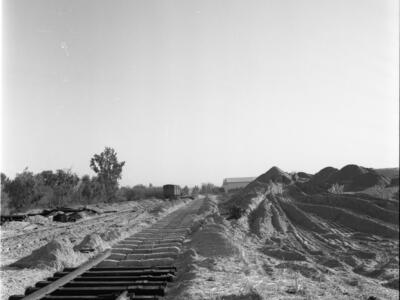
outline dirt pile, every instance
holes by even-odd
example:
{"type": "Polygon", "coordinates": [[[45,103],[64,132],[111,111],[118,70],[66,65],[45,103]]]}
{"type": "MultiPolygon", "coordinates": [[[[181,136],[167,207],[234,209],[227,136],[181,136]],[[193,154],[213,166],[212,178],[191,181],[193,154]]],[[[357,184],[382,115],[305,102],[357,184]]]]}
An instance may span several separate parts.
{"type": "Polygon", "coordinates": [[[83,260],[85,259],[73,250],[73,246],[69,239],[60,239],[54,239],[44,246],[38,249],[33,251],[30,255],[19,260],[10,265],[12,267],[27,268],[54,268],[59,270],[65,267],[74,267],[80,264],[83,260]]]}
{"type": "Polygon", "coordinates": [[[314,175],[312,177],[312,181],[317,184],[319,184],[327,182],[329,178],[333,175],[338,172],[338,169],[331,167],[326,167],[322,169],[314,175]]]}
{"type": "Polygon", "coordinates": [[[356,165],[351,164],[345,166],[341,169],[336,172],[329,177],[328,180],[341,183],[342,182],[350,181],[354,178],[361,175],[366,174],[370,172],[374,172],[373,170],[369,170],[363,167],[356,165]]]}
{"type": "Polygon", "coordinates": [[[277,167],[273,167],[265,173],[256,178],[253,182],[249,183],[246,187],[233,196],[225,208],[219,207],[223,210],[228,210],[229,215],[228,219],[239,219],[243,216],[247,215],[257,208],[264,199],[267,194],[271,194],[272,195],[281,193],[283,185],[293,184],[292,176],[277,167]]]}
{"type": "MultiPolygon", "coordinates": [[[[399,278],[398,264],[399,238],[399,202],[360,194],[332,194],[323,189],[315,188],[311,193],[300,184],[286,173],[275,167],[259,177],[225,204],[233,209],[241,208],[240,213],[236,215],[236,219],[229,219],[236,224],[245,224],[242,228],[261,239],[264,244],[259,250],[272,259],[283,262],[310,263],[321,269],[360,275],[375,280],[376,284],[397,288],[393,281],[399,278]]],[[[308,184],[320,185],[334,182],[357,188],[378,184],[387,184],[387,180],[373,170],[349,164],[340,170],[329,167],[322,170],[312,177],[308,184]]]]}
{"type": "Polygon", "coordinates": [[[113,241],[118,239],[121,238],[122,235],[120,231],[116,229],[109,229],[111,230],[107,230],[101,233],[100,234],[101,239],[107,242],[113,241]]]}
{"type": "Polygon", "coordinates": [[[330,167],[325,168],[318,172],[311,178],[310,182],[321,187],[328,188],[334,184],[343,185],[346,191],[351,191],[362,190],[374,186],[387,186],[391,184],[391,179],[385,176],[380,174],[373,169],[350,164],[345,166],[340,170],[330,167]]]}
{"type": "MultiPolygon", "coordinates": [[[[102,251],[110,247],[102,238],[99,234],[89,234],[77,245],[74,248],[75,251],[91,252],[98,251],[102,251]]],[[[111,236],[106,236],[109,237],[111,236]]]]}
{"type": "Polygon", "coordinates": [[[219,257],[217,256],[227,257],[232,256],[238,254],[238,249],[236,245],[230,240],[230,236],[226,228],[223,224],[220,224],[208,221],[202,227],[202,228],[195,233],[192,238],[191,246],[197,254],[206,257],[219,257]]]}
{"type": "Polygon", "coordinates": [[[290,184],[292,181],[292,179],[290,175],[279,168],[275,166],[274,166],[265,173],[256,178],[253,182],[248,185],[249,190],[250,189],[254,187],[254,186],[258,184],[259,185],[267,184],[271,182],[280,183],[290,184]]]}

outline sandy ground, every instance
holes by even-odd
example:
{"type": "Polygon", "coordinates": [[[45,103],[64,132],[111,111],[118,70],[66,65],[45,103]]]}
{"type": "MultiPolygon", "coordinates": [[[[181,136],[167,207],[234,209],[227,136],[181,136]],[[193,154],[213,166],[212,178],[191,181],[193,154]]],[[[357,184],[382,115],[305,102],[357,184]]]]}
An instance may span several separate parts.
{"type": "MultiPolygon", "coordinates": [[[[179,273],[176,284],[170,289],[168,299],[296,299],[398,299],[399,294],[398,290],[381,286],[386,281],[384,277],[398,279],[398,269],[395,257],[398,250],[398,240],[384,239],[376,243],[369,243],[370,252],[374,252],[379,245],[392,247],[392,262],[386,261],[386,267],[377,267],[378,259],[373,259],[365,253],[364,259],[359,258],[363,266],[381,274],[367,274],[342,262],[343,257],[338,256],[339,266],[334,259],[321,262],[310,257],[289,257],[294,253],[289,250],[280,257],[273,252],[265,251],[266,246],[265,239],[249,232],[248,225],[236,220],[231,222],[221,216],[217,206],[218,199],[212,196],[207,203],[209,212],[198,231],[193,234],[191,240],[186,243],[184,253],[180,258],[178,264],[179,273]]],[[[285,246],[283,240],[281,246],[285,246]]]]}
{"type": "MultiPolygon", "coordinates": [[[[184,243],[182,253],[176,261],[178,272],[176,280],[169,288],[166,299],[248,299],[399,299],[398,284],[398,222],[390,201],[383,207],[375,204],[376,199],[360,199],[356,197],[344,197],[324,198],[324,207],[330,211],[326,213],[317,196],[302,198],[295,194],[282,195],[282,188],[277,187],[262,194],[251,194],[250,198],[244,201],[247,210],[240,219],[228,219],[222,202],[227,198],[208,196],[195,211],[184,217],[193,224],[191,236],[184,243]]],[[[165,207],[165,203],[148,201],[141,203],[126,203],[118,208],[119,212],[68,224],[61,228],[42,225],[30,233],[14,229],[16,239],[8,235],[3,242],[2,256],[7,260],[2,268],[3,300],[9,295],[23,292],[26,287],[54,272],[54,268],[26,269],[10,268],[9,263],[26,255],[56,235],[64,235],[77,246],[88,233],[100,233],[117,227],[121,239],[148,226],[186,203],[180,202],[165,207]]],[[[74,257],[76,265],[89,256],[74,257]]]]}
{"type": "MultiPolygon", "coordinates": [[[[1,281],[0,287],[1,299],[5,299],[14,294],[23,294],[26,287],[34,285],[37,281],[45,279],[55,272],[58,268],[42,266],[33,268],[20,268],[9,266],[13,263],[29,255],[35,250],[47,244],[54,239],[60,239],[77,246],[86,238],[90,237],[94,234],[99,234],[106,237],[110,237],[107,242],[102,241],[102,247],[97,250],[109,247],[116,242],[149,226],[161,218],[186,204],[188,200],[169,202],[154,199],[148,200],[98,205],[105,211],[117,210],[117,212],[97,214],[73,223],[66,223],[50,222],[39,218],[33,222],[9,222],[1,225],[1,267],[0,271],[1,281]]],[[[65,258],[66,266],[77,266],[96,254],[96,252],[85,254],[72,250],[73,256],[65,258]]]]}

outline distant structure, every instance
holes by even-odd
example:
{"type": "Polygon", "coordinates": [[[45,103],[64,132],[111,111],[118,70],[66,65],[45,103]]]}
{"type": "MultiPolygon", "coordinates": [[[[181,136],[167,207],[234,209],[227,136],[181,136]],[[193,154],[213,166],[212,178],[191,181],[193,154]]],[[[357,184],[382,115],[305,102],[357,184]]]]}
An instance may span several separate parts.
{"type": "Polygon", "coordinates": [[[248,184],[257,178],[255,177],[242,177],[238,178],[225,178],[223,181],[223,187],[225,192],[226,192],[237,189],[243,188],[248,184]]]}

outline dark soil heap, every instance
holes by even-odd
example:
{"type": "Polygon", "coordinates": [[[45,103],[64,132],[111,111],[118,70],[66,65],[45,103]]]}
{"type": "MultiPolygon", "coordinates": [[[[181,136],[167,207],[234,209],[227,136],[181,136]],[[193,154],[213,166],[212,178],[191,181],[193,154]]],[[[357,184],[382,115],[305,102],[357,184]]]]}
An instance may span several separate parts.
{"type": "Polygon", "coordinates": [[[365,168],[354,165],[348,165],[339,170],[331,167],[324,168],[305,182],[305,176],[289,175],[275,166],[260,176],[232,198],[227,204],[235,214],[228,217],[248,225],[249,234],[255,234],[265,242],[262,252],[272,258],[287,261],[302,261],[319,265],[323,268],[328,268],[351,272],[378,280],[382,285],[397,288],[391,282],[399,278],[398,264],[399,238],[399,201],[395,199],[384,199],[357,192],[363,189],[378,186],[382,188],[390,185],[390,180],[372,169],[365,168]],[[343,185],[348,193],[334,193],[329,191],[332,184],[343,185]]]}
{"type": "Polygon", "coordinates": [[[312,180],[313,183],[317,184],[326,183],[331,176],[338,172],[338,169],[331,167],[326,167],[321,170],[314,175],[311,180],[312,180]]]}
{"type": "Polygon", "coordinates": [[[375,170],[370,168],[366,168],[359,166],[350,164],[345,166],[339,170],[332,167],[327,167],[321,170],[313,176],[311,177],[310,182],[314,185],[325,188],[328,188],[334,184],[343,185],[345,191],[357,191],[365,189],[370,187],[377,186],[385,186],[390,185],[391,181],[390,178],[380,174],[375,170]]]}

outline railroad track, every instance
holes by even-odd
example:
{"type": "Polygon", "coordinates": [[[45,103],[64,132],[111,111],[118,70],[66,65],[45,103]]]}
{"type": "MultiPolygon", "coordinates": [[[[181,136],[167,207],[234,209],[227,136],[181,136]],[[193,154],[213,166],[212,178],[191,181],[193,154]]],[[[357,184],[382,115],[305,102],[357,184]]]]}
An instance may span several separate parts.
{"type": "Polygon", "coordinates": [[[169,283],[173,281],[177,271],[175,262],[182,250],[183,243],[190,233],[194,221],[191,215],[197,211],[202,203],[203,199],[198,199],[170,214],[150,227],[123,240],[78,268],[66,268],[44,281],[40,281],[33,287],[26,288],[25,295],[11,295],[8,300],[35,300],[39,299],[54,300],[95,299],[103,300],[116,299],[120,300],[125,299],[139,300],[160,299],[165,296],[169,283]]]}

